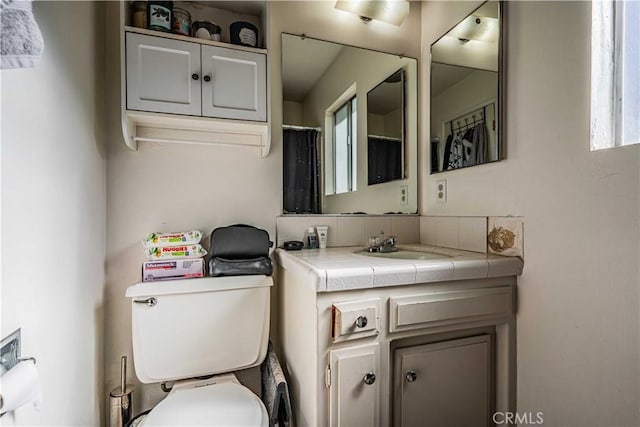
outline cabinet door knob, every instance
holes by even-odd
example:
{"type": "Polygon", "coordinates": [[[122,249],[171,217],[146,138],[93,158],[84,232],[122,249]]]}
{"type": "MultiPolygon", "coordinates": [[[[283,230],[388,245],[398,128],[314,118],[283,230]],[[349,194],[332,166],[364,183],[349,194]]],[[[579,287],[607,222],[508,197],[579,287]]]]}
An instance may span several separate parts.
{"type": "Polygon", "coordinates": [[[369,372],[365,374],[363,378],[363,382],[367,385],[371,385],[375,383],[376,379],[376,376],[374,372],[369,372]]]}
{"type": "Polygon", "coordinates": [[[354,322],[356,327],[359,328],[363,328],[367,325],[368,321],[367,317],[363,316],[358,316],[354,322]]]}
{"type": "Polygon", "coordinates": [[[417,375],[415,371],[413,370],[411,370],[406,372],[405,377],[407,381],[407,382],[411,383],[417,380],[417,375]]]}
{"type": "Polygon", "coordinates": [[[211,75],[205,75],[203,78],[205,82],[210,82],[212,78],[211,75]]]}
{"type": "Polygon", "coordinates": [[[193,75],[191,76],[193,80],[197,80],[199,79],[199,75],[197,73],[193,73],[195,74],[191,74],[193,75]]]}

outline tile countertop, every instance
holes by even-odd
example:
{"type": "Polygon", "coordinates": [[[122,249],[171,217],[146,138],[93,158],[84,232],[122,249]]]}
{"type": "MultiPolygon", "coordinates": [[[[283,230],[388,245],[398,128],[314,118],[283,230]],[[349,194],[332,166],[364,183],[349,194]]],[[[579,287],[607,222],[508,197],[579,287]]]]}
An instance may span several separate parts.
{"type": "Polygon", "coordinates": [[[323,249],[288,251],[278,248],[275,252],[275,260],[282,268],[303,273],[312,273],[316,278],[316,292],[324,292],[392,286],[443,281],[488,278],[521,275],[524,263],[520,258],[479,253],[425,245],[401,245],[397,247],[401,250],[408,250],[437,253],[449,256],[449,258],[427,260],[374,257],[356,253],[362,251],[364,247],[340,247],[323,249]]]}

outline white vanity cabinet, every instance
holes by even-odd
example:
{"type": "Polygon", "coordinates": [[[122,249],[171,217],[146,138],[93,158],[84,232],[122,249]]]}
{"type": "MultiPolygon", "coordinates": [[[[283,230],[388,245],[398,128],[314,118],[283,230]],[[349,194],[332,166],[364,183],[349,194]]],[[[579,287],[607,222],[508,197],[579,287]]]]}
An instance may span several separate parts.
{"type": "Polygon", "coordinates": [[[266,122],[266,55],[259,53],[208,45],[156,36],[126,32],[126,81],[127,109],[153,112],[266,122]]]}
{"type": "MultiPolygon", "coordinates": [[[[280,312],[279,345],[289,383],[295,426],[439,426],[491,426],[493,412],[515,411],[516,360],[515,355],[515,301],[516,277],[523,268],[520,260],[499,260],[502,269],[493,277],[484,269],[484,276],[442,280],[382,286],[364,286],[363,267],[351,267],[354,275],[351,288],[348,269],[339,263],[341,290],[327,291],[329,280],[335,273],[305,253],[294,255],[281,251],[276,254],[280,312]]],[[[327,250],[328,259],[336,265],[335,257],[327,250]]],[[[388,262],[381,271],[388,272],[391,268],[388,262]]],[[[468,258],[459,265],[468,265],[468,258]]]]}
{"type": "Polygon", "coordinates": [[[379,411],[380,389],[380,382],[377,378],[380,372],[379,351],[379,345],[375,343],[365,345],[348,347],[330,351],[329,356],[329,364],[327,374],[327,384],[330,396],[329,414],[330,424],[334,426],[363,426],[376,427],[380,426],[379,411]]]}
{"type": "Polygon", "coordinates": [[[481,427],[489,425],[491,419],[492,369],[492,336],[487,334],[468,338],[450,340],[396,349],[393,356],[394,401],[394,426],[456,426],[481,427]]]}

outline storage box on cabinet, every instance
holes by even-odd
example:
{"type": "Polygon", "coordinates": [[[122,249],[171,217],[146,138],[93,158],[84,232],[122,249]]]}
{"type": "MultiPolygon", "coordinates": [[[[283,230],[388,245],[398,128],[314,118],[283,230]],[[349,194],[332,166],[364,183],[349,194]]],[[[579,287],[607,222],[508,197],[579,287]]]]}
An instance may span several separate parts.
{"type": "Polygon", "coordinates": [[[263,54],[165,38],[126,32],[126,77],[127,109],[164,113],[266,122],[266,56],[263,54]]]}

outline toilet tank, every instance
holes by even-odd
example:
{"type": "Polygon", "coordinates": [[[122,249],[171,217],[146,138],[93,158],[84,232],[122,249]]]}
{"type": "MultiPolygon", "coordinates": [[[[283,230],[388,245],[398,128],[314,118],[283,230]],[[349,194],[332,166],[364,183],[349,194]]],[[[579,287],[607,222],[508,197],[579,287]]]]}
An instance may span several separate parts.
{"type": "Polygon", "coordinates": [[[270,315],[270,288],[273,284],[271,277],[263,276],[236,276],[141,283],[128,287],[125,295],[131,299],[132,309],[132,336],[134,364],[137,377],[144,383],[151,383],[210,375],[252,367],[260,364],[265,357],[268,343],[270,315]]]}

